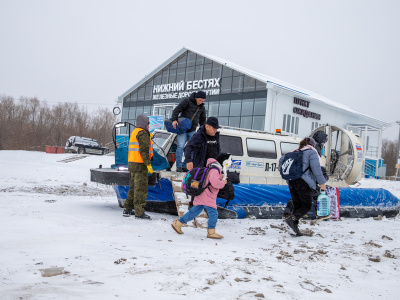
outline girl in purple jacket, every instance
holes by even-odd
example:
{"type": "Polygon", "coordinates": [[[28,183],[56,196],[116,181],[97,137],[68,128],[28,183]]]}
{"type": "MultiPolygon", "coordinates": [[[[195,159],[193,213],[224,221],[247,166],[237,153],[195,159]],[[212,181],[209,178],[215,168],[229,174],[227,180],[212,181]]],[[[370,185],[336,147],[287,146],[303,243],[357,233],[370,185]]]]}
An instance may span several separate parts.
{"type": "Polygon", "coordinates": [[[213,167],[208,173],[205,184],[211,183],[208,189],[207,187],[200,195],[195,197],[194,200],[193,207],[185,214],[180,218],[176,220],[172,223],[172,228],[179,234],[183,234],[181,226],[192,220],[196,217],[205,209],[208,215],[208,227],[207,238],[220,239],[224,237],[215,232],[215,229],[218,217],[216,200],[219,190],[223,188],[227,182],[226,177],[226,170],[229,168],[231,160],[231,154],[221,153],[216,159],[210,157],[207,161],[207,167],[213,167]]]}

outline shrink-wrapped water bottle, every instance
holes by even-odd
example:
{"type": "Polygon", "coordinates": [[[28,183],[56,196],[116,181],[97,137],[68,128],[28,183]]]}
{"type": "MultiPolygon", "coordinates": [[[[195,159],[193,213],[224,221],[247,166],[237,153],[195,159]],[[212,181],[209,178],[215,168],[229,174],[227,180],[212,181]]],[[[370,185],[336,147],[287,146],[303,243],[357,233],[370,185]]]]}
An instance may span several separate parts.
{"type": "Polygon", "coordinates": [[[322,217],[330,215],[329,214],[329,199],[325,191],[322,191],[317,200],[317,215],[322,217]]]}

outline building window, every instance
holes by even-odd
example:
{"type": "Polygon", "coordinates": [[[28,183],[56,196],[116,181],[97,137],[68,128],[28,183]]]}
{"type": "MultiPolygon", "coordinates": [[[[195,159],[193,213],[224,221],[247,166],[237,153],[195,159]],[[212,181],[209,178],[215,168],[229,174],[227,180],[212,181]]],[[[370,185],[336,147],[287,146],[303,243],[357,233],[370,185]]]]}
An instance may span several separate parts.
{"type": "Polygon", "coordinates": [[[248,156],[251,157],[263,158],[272,159],[276,159],[277,157],[275,142],[273,141],[254,139],[249,139],[249,138],[245,141],[247,141],[247,148],[248,156]]]}
{"type": "Polygon", "coordinates": [[[218,116],[219,114],[219,101],[214,101],[216,102],[209,102],[209,107],[207,116],[218,116]]]}
{"type": "Polygon", "coordinates": [[[185,74],[186,68],[179,68],[178,67],[177,72],[176,82],[184,81],[185,77],[185,74]]]}
{"type": "Polygon", "coordinates": [[[170,69],[176,69],[178,64],[177,61],[179,60],[175,60],[174,62],[170,64],[170,69]]]}
{"type": "Polygon", "coordinates": [[[295,143],[293,143],[281,142],[281,154],[284,155],[287,153],[294,151],[294,150],[299,148],[299,144],[295,143]]]}
{"type": "Polygon", "coordinates": [[[245,76],[243,74],[235,70],[234,69],[233,74],[234,78],[236,76],[245,76]]]}
{"type": "Polygon", "coordinates": [[[169,76],[168,83],[175,83],[176,81],[177,76],[176,73],[177,75],[177,70],[175,69],[170,69],[169,72],[169,76]]]}
{"type": "Polygon", "coordinates": [[[243,91],[243,76],[235,76],[237,77],[233,77],[232,82],[232,93],[238,93],[243,91]]]}
{"type": "Polygon", "coordinates": [[[154,78],[154,85],[160,85],[162,80],[162,74],[161,72],[156,76],[154,78]]]}
{"type": "Polygon", "coordinates": [[[249,129],[253,128],[252,127],[252,118],[251,116],[247,116],[245,117],[241,117],[241,119],[240,128],[249,129]]]}
{"type": "Polygon", "coordinates": [[[212,64],[205,64],[204,67],[203,75],[203,79],[207,79],[211,78],[212,72],[212,64]]]}
{"type": "Polygon", "coordinates": [[[143,111],[143,115],[150,116],[151,114],[151,106],[144,106],[143,111]]]}
{"type": "Polygon", "coordinates": [[[221,101],[220,103],[219,112],[219,116],[229,116],[229,111],[230,101],[221,101]]]}
{"type": "Polygon", "coordinates": [[[143,110],[144,112],[143,106],[139,106],[138,108],[137,106],[136,115],[136,116],[143,115],[143,110]]]}
{"type": "Polygon", "coordinates": [[[229,120],[229,118],[227,117],[218,117],[219,125],[222,126],[229,126],[228,122],[229,120]]]}
{"type": "Polygon", "coordinates": [[[243,152],[242,139],[239,137],[232,136],[220,135],[219,140],[220,138],[221,152],[226,153],[230,153],[235,156],[243,156],[243,152]]]}
{"type": "Polygon", "coordinates": [[[253,116],[253,120],[252,129],[255,130],[263,131],[264,129],[265,116],[253,116]]]}
{"type": "Polygon", "coordinates": [[[256,90],[265,90],[266,88],[266,84],[264,82],[256,80],[256,90]]]}
{"type": "Polygon", "coordinates": [[[196,54],[192,52],[190,52],[188,53],[187,66],[194,66],[195,64],[196,58],[196,54]]]}
{"type": "Polygon", "coordinates": [[[169,71],[170,70],[166,69],[164,71],[163,69],[162,76],[162,84],[164,84],[168,83],[168,79],[169,71]]]}
{"type": "Polygon", "coordinates": [[[293,115],[292,118],[291,131],[289,132],[293,133],[294,132],[295,118],[293,115]]]}
{"type": "Polygon", "coordinates": [[[146,88],[142,87],[138,90],[138,101],[143,101],[144,99],[145,93],[145,89],[146,88]]]}
{"type": "Polygon", "coordinates": [[[131,94],[130,99],[130,101],[137,101],[137,98],[138,96],[136,91],[135,93],[131,94]]]}
{"type": "Polygon", "coordinates": [[[130,108],[128,107],[125,108],[125,106],[122,110],[122,114],[121,119],[124,120],[128,119],[129,117],[129,112],[130,108]]]}
{"type": "Polygon", "coordinates": [[[230,117],[229,120],[229,126],[233,127],[237,127],[237,129],[240,125],[240,117],[230,117]]]}
{"type": "Polygon", "coordinates": [[[197,55],[196,60],[196,65],[202,65],[204,61],[204,57],[200,56],[202,55],[197,55]]]}
{"type": "Polygon", "coordinates": [[[257,81],[253,78],[246,75],[244,77],[244,92],[248,92],[256,90],[255,89],[255,81],[257,81]]]}
{"type": "Polygon", "coordinates": [[[282,131],[285,131],[286,127],[286,114],[283,115],[283,120],[282,131]]]}
{"type": "Polygon", "coordinates": [[[254,107],[253,114],[256,115],[265,115],[266,111],[266,99],[262,98],[260,99],[255,99],[254,102],[254,107]]]}
{"type": "Polygon", "coordinates": [[[253,112],[254,99],[243,99],[242,102],[242,115],[246,116],[250,116],[254,113],[253,112]]]}
{"type": "Polygon", "coordinates": [[[195,72],[195,80],[201,80],[203,77],[203,65],[198,65],[197,67],[196,65],[195,72]]]}
{"type": "Polygon", "coordinates": [[[193,81],[195,76],[194,77],[195,73],[195,67],[193,66],[189,67],[187,67],[186,72],[186,81],[193,81]]]}
{"type": "Polygon", "coordinates": [[[222,78],[221,81],[221,94],[227,94],[231,93],[232,81],[232,77],[228,77],[226,78],[222,78]]]}
{"type": "Polygon", "coordinates": [[[298,134],[299,126],[299,117],[292,116],[288,114],[289,115],[284,114],[283,116],[283,120],[282,131],[284,132],[298,134]]]}
{"type": "Polygon", "coordinates": [[[231,101],[230,110],[230,116],[241,116],[241,109],[242,105],[241,100],[233,100],[231,101]]]}
{"type": "Polygon", "coordinates": [[[159,107],[159,114],[157,115],[164,116],[165,116],[166,112],[166,109],[161,107],[159,107]]]}
{"type": "Polygon", "coordinates": [[[212,77],[213,78],[220,78],[221,76],[222,69],[222,65],[218,63],[214,62],[213,61],[212,77]]]}
{"type": "Polygon", "coordinates": [[[233,71],[232,69],[225,66],[224,65],[222,73],[222,77],[232,77],[233,71]]]}
{"type": "Polygon", "coordinates": [[[146,86],[145,95],[145,100],[151,100],[152,98],[152,94],[153,86],[146,86]]]}
{"type": "Polygon", "coordinates": [[[178,61],[178,68],[185,68],[186,66],[186,54],[184,54],[178,61]]]}

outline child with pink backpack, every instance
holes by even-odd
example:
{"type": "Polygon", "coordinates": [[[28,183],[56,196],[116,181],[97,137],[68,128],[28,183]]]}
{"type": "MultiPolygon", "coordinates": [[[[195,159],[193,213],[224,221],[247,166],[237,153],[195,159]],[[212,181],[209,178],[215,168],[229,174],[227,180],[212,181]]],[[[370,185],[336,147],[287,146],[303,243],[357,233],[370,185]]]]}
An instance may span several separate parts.
{"type": "Polygon", "coordinates": [[[194,197],[193,207],[185,214],[180,218],[175,220],[172,224],[172,228],[179,234],[183,234],[181,226],[192,220],[196,217],[205,209],[208,215],[208,223],[207,238],[220,239],[224,237],[215,232],[216,222],[217,224],[218,214],[216,200],[219,190],[223,188],[227,182],[226,178],[227,176],[227,170],[231,164],[231,154],[225,153],[221,153],[216,159],[212,158],[208,158],[206,167],[209,168],[205,182],[206,187],[200,195],[194,197]]]}

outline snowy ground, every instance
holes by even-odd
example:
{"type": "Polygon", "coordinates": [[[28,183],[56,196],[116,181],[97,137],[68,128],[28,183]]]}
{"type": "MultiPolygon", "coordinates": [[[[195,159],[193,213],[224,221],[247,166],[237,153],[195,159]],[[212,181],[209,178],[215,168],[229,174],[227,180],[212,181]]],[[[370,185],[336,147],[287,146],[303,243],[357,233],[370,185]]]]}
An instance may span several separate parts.
{"type": "MultiPolygon", "coordinates": [[[[71,156],[67,154],[47,154],[40,152],[0,151],[0,250],[0,299],[254,299],[397,299],[400,269],[400,218],[376,220],[370,219],[347,219],[340,221],[323,221],[314,225],[308,222],[301,225],[301,230],[307,230],[313,236],[293,237],[288,233],[281,220],[219,220],[216,231],[226,237],[221,240],[206,239],[205,229],[184,228],[185,235],[177,235],[170,226],[175,216],[151,213],[152,222],[123,217],[112,188],[91,183],[89,170],[101,164],[106,168],[114,162],[112,156],[90,156],[74,162],[62,163],[57,161],[71,156]],[[64,267],[63,275],[42,278],[39,268],[64,267]]],[[[371,180],[362,181],[360,187],[384,187],[400,198],[400,182],[371,180]]]]}

